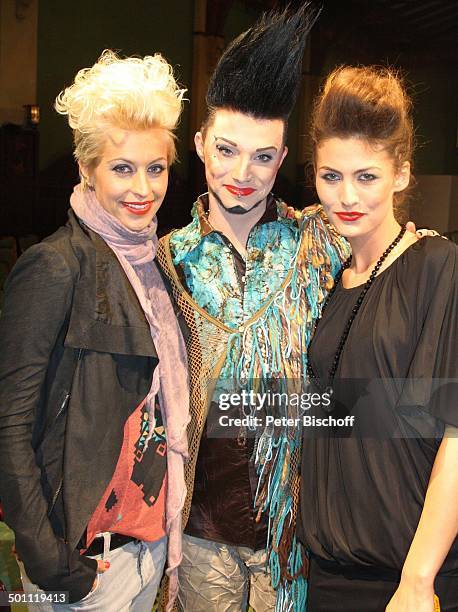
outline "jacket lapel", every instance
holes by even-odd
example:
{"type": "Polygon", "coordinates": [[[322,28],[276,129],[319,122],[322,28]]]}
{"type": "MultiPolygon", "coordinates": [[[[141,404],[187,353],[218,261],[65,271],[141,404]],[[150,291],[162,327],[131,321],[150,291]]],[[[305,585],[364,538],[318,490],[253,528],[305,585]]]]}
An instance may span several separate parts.
{"type": "Polygon", "coordinates": [[[64,343],[67,347],[119,354],[157,357],[149,326],[137,297],[114,253],[99,236],[87,228],[78,227],[79,231],[84,232],[91,240],[94,248],[87,256],[90,260],[83,266],[75,288],[73,304],[68,331],[64,343]]]}

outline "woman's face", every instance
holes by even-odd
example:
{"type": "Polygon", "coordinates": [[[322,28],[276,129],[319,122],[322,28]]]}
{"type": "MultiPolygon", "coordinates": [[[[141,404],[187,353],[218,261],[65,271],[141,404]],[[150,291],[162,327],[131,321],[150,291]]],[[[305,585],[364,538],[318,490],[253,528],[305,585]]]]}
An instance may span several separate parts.
{"type": "Polygon", "coordinates": [[[163,201],[168,186],[168,164],[167,160],[170,143],[170,137],[165,129],[153,128],[135,131],[112,128],[107,131],[106,141],[97,166],[91,170],[81,168],[82,173],[88,177],[89,184],[94,188],[96,197],[103,208],[130,230],[139,231],[147,227],[152,221],[163,201]]]}
{"type": "Polygon", "coordinates": [[[408,186],[410,175],[410,164],[405,162],[399,172],[395,171],[394,162],[382,147],[376,147],[361,138],[330,138],[320,143],[316,152],[316,187],[321,202],[331,222],[343,236],[350,239],[372,233],[383,226],[392,224],[394,220],[393,205],[394,193],[401,191],[408,186]]]}

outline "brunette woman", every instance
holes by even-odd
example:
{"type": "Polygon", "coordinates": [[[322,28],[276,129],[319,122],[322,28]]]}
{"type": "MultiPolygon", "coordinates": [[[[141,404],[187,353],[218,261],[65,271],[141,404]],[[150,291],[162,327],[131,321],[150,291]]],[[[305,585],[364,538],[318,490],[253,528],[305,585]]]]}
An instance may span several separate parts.
{"type": "Polygon", "coordinates": [[[315,427],[305,427],[302,463],[301,515],[298,535],[311,554],[308,608],[309,612],[433,612],[437,594],[443,611],[458,610],[458,510],[457,283],[457,246],[436,236],[419,240],[399,224],[395,212],[410,181],[413,134],[409,99],[397,75],[388,69],[343,67],[331,74],[315,106],[312,131],[317,192],[331,223],[351,243],[352,253],[326,302],[310,346],[308,368],[311,381],[322,391],[333,390],[331,409],[316,412],[315,427]]]}

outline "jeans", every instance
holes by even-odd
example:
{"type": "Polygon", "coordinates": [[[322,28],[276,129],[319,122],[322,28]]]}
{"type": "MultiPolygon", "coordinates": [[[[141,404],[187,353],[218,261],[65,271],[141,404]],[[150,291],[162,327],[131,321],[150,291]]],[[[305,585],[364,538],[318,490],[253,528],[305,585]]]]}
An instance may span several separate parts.
{"type": "MultiPolygon", "coordinates": [[[[93,556],[94,559],[103,559],[110,562],[110,568],[103,573],[98,573],[95,586],[92,591],[81,600],[70,604],[34,604],[29,606],[30,612],[49,612],[53,611],[66,612],[83,610],[88,611],[115,612],[150,612],[153,606],[160,581],[163,573],[167,552],[167,538],[165,537],[155,542],[144,542],[135,540],[107,553],[93,556]]],[[[25,593],[42,593],[38,586],[31,583],[20,564],[22,582],[25,593]]]]}
{"type": "Polygon", "coordinates": [[[270,574],[266,572],[266,551],[262,550],[255,552],[249,548],[241,546],[232,546],[183,535],[183,560],[179,570],[180,591],[178,596],[180,608],[186,612],[239,612],[247,609],[248,602],[256,612],[274,611],[276,596],[270,582],[270,574]]]}

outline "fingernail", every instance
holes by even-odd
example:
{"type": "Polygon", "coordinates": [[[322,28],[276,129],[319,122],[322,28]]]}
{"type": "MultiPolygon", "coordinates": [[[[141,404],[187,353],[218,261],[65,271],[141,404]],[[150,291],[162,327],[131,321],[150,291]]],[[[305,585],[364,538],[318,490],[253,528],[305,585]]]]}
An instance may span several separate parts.
{"type": "Polygon", "coordinates": [[[110,562],[106,561],[104,563],[106,569],[108,569],[110,566],[110,562]]]}

